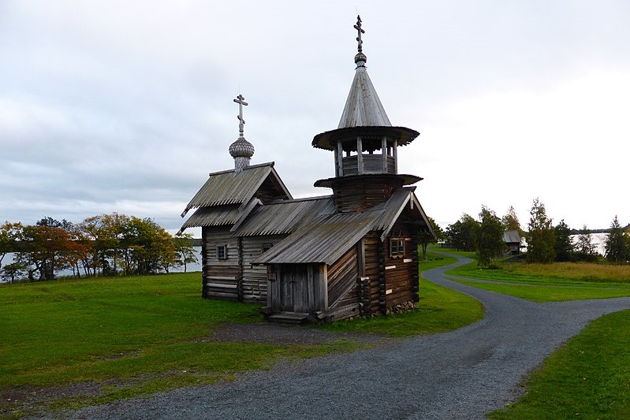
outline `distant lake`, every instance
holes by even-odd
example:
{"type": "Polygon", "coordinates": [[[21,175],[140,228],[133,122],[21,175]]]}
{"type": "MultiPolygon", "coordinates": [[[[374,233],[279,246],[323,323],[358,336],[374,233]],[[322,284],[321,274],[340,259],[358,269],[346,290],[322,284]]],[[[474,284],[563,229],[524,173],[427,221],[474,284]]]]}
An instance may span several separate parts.
{"type": "MultiPolygon", "coordinates": [[[[592,242],[595,246],[596,251],[603,256],[605,252],[605,242],[607,237],[607,233],[594,233],[590,234],[592,242]]],[[[199,246],[193,247],[199,262],[190,264],[187,265],[187,272],[202,271],[201,258],[201,247],[199,246]]],[[[55,274],[59,277],[73,276],[72,270],[60,270],[55,274]]],[[[4,258],[2,266],[4,266],[13,262],[13,254],[9,254],[4,258]]],[[[183,267],[174,267],[170,269],[170,273],[184,272],[183,267]]],[[[579,235],[571,235],[571,238],[575,244],[579,235]]],[[[4,282],[0,278],[0,283],[4,282]]]]}
{"type": "MultiPolygon", "coordinates": [[[[606,233],[593,233],[589,235],[597,253],[601,255],[605,255],[605,242],[607,238],[608,234],[606,233]]],[[[577,242],[579,235],[571,235],[571,238],[574,244],[577,242]]]]}
{"type": "MultiPolygon", "coordinates": [[[[202,270],[201,257],[201,246],[197,246],[192,248],[194,248],[198,261],[197,263],[191,263],[187,264],[187,272],[194,272],[202,270]]],[[[72,276],[73,274],[71,269],[67,269],[63,270],[60,270],[55,273],[56,277],[65,277],[72,276]]],[[[3,267],[13,262],[15,254],[7,254],[4,259],[2,263],[3,267]]],[[[171,273],[185,272],[183,267],[173,267],[169,269],[170,274],[171,273]]],[[[2,279],[0,279],[0,283],[4,283],[2,279]]]]}

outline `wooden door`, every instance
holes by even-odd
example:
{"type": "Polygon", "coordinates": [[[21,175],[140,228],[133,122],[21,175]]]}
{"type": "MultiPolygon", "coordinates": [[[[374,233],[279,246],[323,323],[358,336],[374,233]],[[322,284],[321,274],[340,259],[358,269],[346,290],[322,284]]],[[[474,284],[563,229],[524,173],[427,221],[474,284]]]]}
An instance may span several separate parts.
{"type": "Polygon", "coordinates": [[[306,313],[314,311],[323,311],[327,309],[328,296],[326,286],[325,275],[322,274],[325,270],[324,266],[308,264],[284,264],[274,266],[274,273],[272,277],[274,280],[270,281],[270,289],[268,302],[274,312],[295,312],[306,313]]]}
{"type": "Polygon", "coordinates": [[[281,286],[280,290],[281,292],[280,300],[281,302],[281,311],[291,312],[295,312],[295,284],[297,280],[297,277],[294,269],[291,267],[293,269],[287,269],[283,270],[281,280],[280,278],[281,286]]]}

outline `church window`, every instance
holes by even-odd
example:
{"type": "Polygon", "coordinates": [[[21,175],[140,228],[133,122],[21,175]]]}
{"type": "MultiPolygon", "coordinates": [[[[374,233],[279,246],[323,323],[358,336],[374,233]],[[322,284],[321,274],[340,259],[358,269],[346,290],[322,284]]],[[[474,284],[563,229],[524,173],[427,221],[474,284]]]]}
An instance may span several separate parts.
{"type": "Polygon", "coordinates": [[[217,259],[221,260],[225,260],[228,259],[228,253],[227,244],[223,244],[225,245],[220,245],[216,247],[216,249],[217,259]]]}
{"type": "Polygon", "coordinates": [[[390,241],[390,257],[393,258],[401,258],[404,256],[405,250],[405,242],[403,238],[391,238],[390,241]]]}

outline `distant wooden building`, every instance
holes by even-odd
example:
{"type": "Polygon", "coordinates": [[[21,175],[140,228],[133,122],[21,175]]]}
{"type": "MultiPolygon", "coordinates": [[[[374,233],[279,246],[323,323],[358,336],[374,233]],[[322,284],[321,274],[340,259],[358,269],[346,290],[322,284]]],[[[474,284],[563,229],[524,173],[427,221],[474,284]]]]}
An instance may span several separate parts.
{"type": "Polygon", "coordinates": [[[334,157],[335,177],[315,181],[315,186],[332,189],[332,194],[304,199],[293,199],[274,167],[274,163],[249,165],[255,149],[243,136],[242,106],[247,104],[240,95],[235,101],[239,103],[240,136],[228,149],[235,160],[235,169],[213,173],[187,206],[183,216],[191,209],[197,209],[181,228],[202,226],[202,297],[267,303],[263,311],[271,320],[294,321],[328,321],[360,316],[373,316],[412,309],[419,300],[418,234],[421,230],[430,231],[430,225],[411,185],[422,179],[414,175],[398,174],[398,148],[412,142],[420,133],[408,128],[392,126],[366,71],[366,58],[361,49],[361,23],[359,18],[359,52],[355,55],[356,72],[338,128],[316,135],[311,143],[314,147],[331,151],[334,157]]]}
{"type": "Polygon", "coordinates": [[[511,230],[504,232],[503,236],[503,240],[506,245],[506,254],[511,255],[519,255],[522,247],[520,233],[516,230],[511,230]]]}

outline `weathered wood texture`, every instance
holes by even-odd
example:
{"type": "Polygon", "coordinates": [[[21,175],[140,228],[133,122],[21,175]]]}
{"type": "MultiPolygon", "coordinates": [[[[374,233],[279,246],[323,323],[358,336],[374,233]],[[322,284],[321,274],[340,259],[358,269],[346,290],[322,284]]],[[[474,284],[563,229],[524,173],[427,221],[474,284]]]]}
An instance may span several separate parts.
{"type": "Polygon", "coordinates": [[[247,302],[265,302],[267,298],[267,267],[264,265],[252,265],[253,260],[263,253],[264,247],[270,245],[274,245],[287,235],[276,235],[274,236],[266,236],[244,237],[241,239],[242,247],[243,275],[241,284],[242,286],[242,299],[247,302]]]}
{"type": "Polygon", "coordinates": [[[356,247],[354,247],[342,257],[328,268],[328,290],[329,306],[325,314],[335,320],[345,319],[360,315],[359,277],[358,253],[356,247]]]}
{"type": "Polygon", "coordinates": [[[202,297],[213,297],[250,302],[266,302],[267,290],[267,266],[252,264],[253,260],[263,253],[265,247],[273,246],[287,235],[262,236],[234,238],[227,228],[203,228],[202,255],[203,270],[202,297]],[[227,245],[227,259],[217,259],[217,246],[227,245]]]}
{"type": "Polygon", "coordinates": [[[238,240],[232,237],[228,228],[208,228],[204,227],[202,230],[202,237],[204,246],[202,248],[202,259],[204,264],[202,278],[202,296],[206,298],[217,298],[233,300],[238,300],[239,296],[239,290],[238,286],[240,278],[239,251],[238,240]],[[227,245],[227,259],[219,259],[217,255],[217,247],[227,245]]]}
{"type": "Polygon", "coordinates": [[[328,295],[326,287],[326,278],[327,272],[325,264],[274,264],[270,269],[268,296],[267,303],[274,313],[283,312],[291,312],[310,313],[324,311],[328,305],[328,295]]]}
{"type": "Polygon", "coordinates": [[[365,283],[365,289],[363,294],[364,298],[364,309],[365,315],[371,315],[380,313],[379,299],[380,297],[380,281],[379,258],[381,248],[381,243],[378,232],[371,232],[363,238],[364,248],[364,273],[363,277],[366,278],[365,283]]]}
{"type": "Polygon", "coordinates": [[[287,198],[286,194],[282,191],[282,187],[278,185],[278,181],[274,178],[268,177],[262,184],[255,194],[255,197],[261,200],[265,205],[273,201],[278,200],[286,199],[287,198]]]}
{"type": "Polygon", "coordinates": [[[419,276],[417,245],[417,238],[414,227],[406,224],[404,214],[395,225],[386,241],[382,244],[383,249],[385,269],[386,297],[386,310],[390,311],[394,309],[399,305],[407,304],[410,302],[417,302],[418,298],[418,274],[419,276]],[[390,238],[404,238],[405,248],[404,254],[395,258],[391,256],[390,243],[390,238]]]}
{"type": "Polygon", "coordinates": [[[333,188],[335,204],[338,211],[343,212],[352,212],[363,211],[367,209],[383,202],[390,198],[393,192],[402,187],[402,180],[395,178],[377,177],[379,176],[362,179],[354,179],[338,181],[333,188]]]}
{"type": "Polygon", "coordinates": [[[358,155],[349,156],[342,159],[342,168],[344,176],[357,175],[361,173],[366,174],[386,173],[395,174],[396,172],[396,167],[394,159],[392,156],[387,156],[383,157],[383,155],[379,153],[380,154],[362,154],[363,166],[362,172],[359,172],[358,165],[358,155]],[[386,170],[383,169],[383,159],[385,159],[387,166],[386,170]]]}

